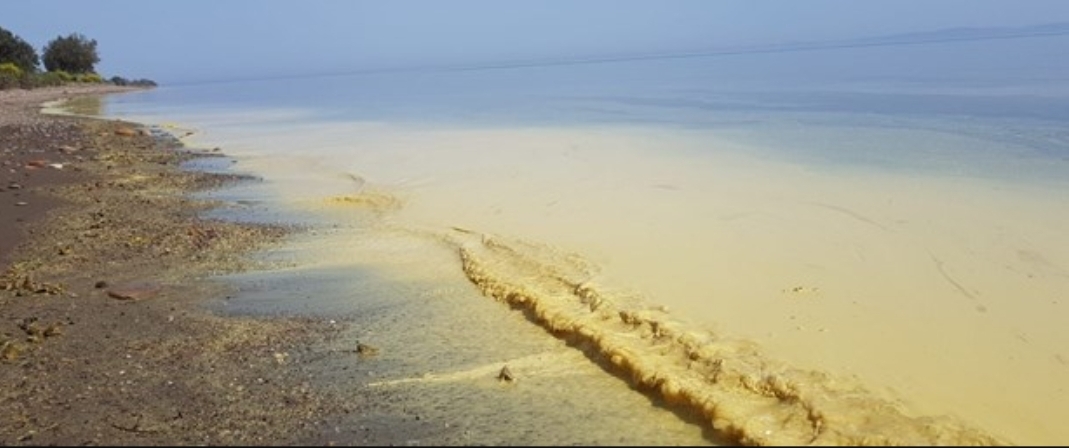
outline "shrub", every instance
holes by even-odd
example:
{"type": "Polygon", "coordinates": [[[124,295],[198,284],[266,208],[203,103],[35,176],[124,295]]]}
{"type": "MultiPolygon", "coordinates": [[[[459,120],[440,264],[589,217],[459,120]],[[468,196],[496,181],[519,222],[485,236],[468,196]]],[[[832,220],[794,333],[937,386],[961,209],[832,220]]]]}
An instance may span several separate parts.
{"type": "Polygon", "coordinates": [[[13,76],[12,74],[5,72],[0,72],[0,90],[10,89],[14,88],[21,87],[22,83],[20,77],[13,76]]]}
{"type": "Polygon", "coordinates": [[[89,73],[94,72],[94,66],[99,60],[96,49],[97,42],[77,33],[73,33],[66,37],[58,37],[50,42],[44,47],[43,60],[46,70],[51,71],[63,71],[73,73],[89,73]]]}
{"type": "Polygon", "coordinates": [[[84,73],[73,76],[77,82],[90,83],[103,83],[103,78],[99,74],[93,73],[84,73]]]}
{"type": "Polygon", "coordinates": [[[6,29],[0,28],[0,63],[11,63],[17,66],[24,72],[31,73],[37,70],[39,58],[34,48],[23,40],[6,29]]]}
{"type": "Polygon", "coordinates": [[[54,78],[58,79],[62,83],[66,83],[73,82],[76,80],[75,76],[63,70],[50,70],[46,74],[51,74],[54,78]]]}
{"type": "Polygon", "coordinates": [[[22,79],[13,77],[11,75],[4,73],[0,73],[0,90],[4,90],[22,87],[22,79]]]}
{"type": "Polygon", "coordinates": [[[11,75],[17,77],[22,77],[24,74],[24,70],[17,65],[13,63],[9,62],[0,63],[0,73],[11,75]]]}
{"type": "Polygon", "coordinates": [[[143,79],[129,79],[119,76],[114,76],[107,81],[111,83],[118,86],[127,86],[150,87],[156,87],[157,83],[151,80],[142,78],[143,79]]]}
{"type": "Polygon", "coordinates": [[[46,72],[30,77],[32,80],[32,87],[37,87],[58,86],[70,82],[70,75],[64,72],[46,72]],[[66,78],[62,75],[66,75],[66,78]]]}
{"type": "Polygon", "coordinates": [[[4,63],[0,63],[0,90],[14,88],[22,86],[22,80],[25,75],[22,69],[13,63],[6,62],[4,63]]]}
{"type": "Polygon", "coordinates": [[[24,75],[19,81],[19,87],[26,89],[31,89],[39,86],[39,82],[38,79],[41,75],[38,73],[24,75]]]}

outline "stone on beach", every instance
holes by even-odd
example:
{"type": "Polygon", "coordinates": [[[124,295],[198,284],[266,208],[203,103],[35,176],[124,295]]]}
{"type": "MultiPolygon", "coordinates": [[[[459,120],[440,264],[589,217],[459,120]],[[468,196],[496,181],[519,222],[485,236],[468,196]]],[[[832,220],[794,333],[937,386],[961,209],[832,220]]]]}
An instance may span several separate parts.
{"type": "Polygon", "coordinates": [[[516,379],[514,375],[507,364],[506,366],[505,364],[499,372],[497,379],[503,382],[512,382],[516,379]]]}
{"type": "Polygon", "coordinates": [[[107,292],[109,296],[117,300],[134,301],[138,301],[154,297],[159,293],[161,289],[160,285],[153,283],[131,283],[110,288],[107,292]]]}
{"type": "Polygon", "coordinates": [[[123,127],[117,129],[114,131],[116,135],[131,137],[139,134],[134,129],[127,127],[123,127]]]}

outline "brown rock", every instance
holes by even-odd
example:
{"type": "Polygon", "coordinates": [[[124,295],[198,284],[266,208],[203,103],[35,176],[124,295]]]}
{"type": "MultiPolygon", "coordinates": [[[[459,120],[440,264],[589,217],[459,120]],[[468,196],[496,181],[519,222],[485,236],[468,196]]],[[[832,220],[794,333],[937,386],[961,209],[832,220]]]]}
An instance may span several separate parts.
{"type": "Polygon", "coordinates": [[[356,351],[359,354],[363,356],[372,356],[378,354],[379,350],[376,348],[367,344],[362,343],[358,343],[356,351]]]}
{"type": "Polygon", "coordinates": [[[44,329],[42,333],[44,337],[51,337],[58,336],[63,334],[62,325],[61,323],[54,323],[44,329]]]}
{"type": "Polygon", "coordinates": [[[127,127],[121,127],[114,131],[116,135],[125,136],[129,137],[134,136],[138,134],[134,129],[127,127]]]}
{"type": "Polygon", "coordinates": [[[25,349],[14,341],[5,341],[0,344],[0,359],[8,361],[16,361],[25,349]]]}
{"type": "Polygon", "coordinates": [[[511,382],[515,381],[515,377],[507,365],[504,365],[500,371],[497,377],[499,381],[507,382],[511,382]]]}
{"type": "Polygon", "coordinates": [[[111,288],[107,292],[109,296],[117,300],[138,301],[150,298],[155,296],[160,292],[161,288],[158,284],[150,283],[132,283],[111,288]]]}

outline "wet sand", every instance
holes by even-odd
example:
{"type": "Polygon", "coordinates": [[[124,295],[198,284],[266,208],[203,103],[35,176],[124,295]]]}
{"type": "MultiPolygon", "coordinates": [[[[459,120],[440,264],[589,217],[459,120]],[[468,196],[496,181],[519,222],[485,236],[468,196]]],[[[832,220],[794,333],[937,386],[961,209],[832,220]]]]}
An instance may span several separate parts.
{"type": "Polygon", "coordinates": [[[204,311],[204,301],[227,296],[228,288],[209,276],[253,267],[245,257],[251,249],[276,244],[289,230],[277,227],[227,224],[198,218],[211,204],[186,198],[190,192],[214,188],[241,180],[233,176],[208,175],[180,170],[179,163],[201,155],[134,123],[39,115],[42,101],[133,90],[106,86],[70,86],[65,88],[0,92],[0,151],[3,163],[0,187],[0,376],[0,443],[7,445],[46,445],[293,444],[320,438],[323,416],[341,412],[342,406],[313,393],[301,368],[312,344],[334,334],[330,324],[300,319],[224,318],[204,311]]]}

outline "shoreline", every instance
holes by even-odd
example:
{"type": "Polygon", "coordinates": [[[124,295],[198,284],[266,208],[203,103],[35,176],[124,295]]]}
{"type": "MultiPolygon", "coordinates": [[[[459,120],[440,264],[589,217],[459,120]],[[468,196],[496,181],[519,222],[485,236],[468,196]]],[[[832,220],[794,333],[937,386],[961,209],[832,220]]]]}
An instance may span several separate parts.
{"type": "Polygon", "coordinates": [[[202,304],[232,294],[232,287],[210,278],[222,272],[238,272],[255,267],[249,256],[255,250],[278,244],[292,229],[200,219],[198,214],[218,204],[189,198],[189,193],[225,186],[241,180],[238,176],[184,171],[179,165],[184,161],[219,153],[200,153],[152,135],[142,125],[114,120],[41,114],[40,108],[46,101],[140,90],[110,86],[71,87],[0,93],[0,148],[4,161],[0,210],[3,245],[0,255],[0,443],[5,445],[144,444],[299,444],[322,439],[322,420],[343,410],[338,400],[315,391],[304,365],[317,356],[314,345],[338,334],[335,324],[299,317],[254,318],[211,314],[202,304]]]}
{"type": "MultiPolygon", "coordinates": [[[[422,377],[370,382],[361,387],[358,373],[369,377],[381,375],[388,361],[412,362],[428,354],[412,347],[416,341],[399,334],[435,326],[425,318],[402,325],[394,313],[372,342],[388,352],[375,363],[357,364],[343,353],[360,354],[353,339],[363,341],[380,324],[368,317],[344,318],[341,325],[323,318],[265,317],[259,312],[217,315],[202,305],[216,299],[220,304],[235,303],[249,292],[231,281],[207,278],[253,268],[254,275],[259,272],[248,255],[257,249],[274,246],[291,233],[273,225],[227,223],[196,218],[198,212],[214,208],[210,199],[189,200],[187,193],[229,185],[239,180],[236,176],[183,172],[177,164],[195,157],[223,155],[217,152],[189,152],[178,143],[159,139],[152,126],[76,116],[43,117],[43,122],[73,124],[84,133],[73,137],[89,144],[62,151],[83,156],[68,168],[85,170],[85,178],[71,178],[70,184],[50,183],[42,198],[66,202],[28,239],[30,248],[19,252],[20,259],[30,259],[6,278],[15,289],[0,286],[0,312],[18,330],[2,331],[5,350],[17,343],[26,353],[18,352],[11,363],[58,381],[60,386],[37,386],[54,397],[34,404],[33,398],[16,393],[0,397],[26,409],[53,411],[55,401],[70,409],[71,402],[57,397],[72,394],[67,381],[88,376],[85,369],[65,372],[57,368],[80,362],[97,366],[97,358],[85,344],[93,347],[124,341],[98,366],[108,371],[118,369],[108,380],[119,379],[118,394],[130,379],[130,363],[122,359],[142,359],[147,355],[157,364],[139,381],[157,382],[136,395],[172,401],[164,411],[155,405],[128,413],[129,403],[112,407],[133,417],[132,420],[85,421],[99,429],[106,426],[138,435],[137,442],[266,443],[265,440],[281,440],[284,445],[310,441],[406,443],[415,435],[440,440],[469,440],[469,433],[451,418],[412,409],[411,404],[393,404],[421,391],[394,389],[384,396],[368,388],[434,379],[432,364],[418,364],[422,377]],[[80,349],[51,357],[43,349],[65,350],[61,343],[68,327],[82,328],[86,318],[98,331],[84,342],[80,349]],[[200,385],[186,384],[181,399],[167,394],[176,382],[165,371],[179,369],[190,359],[175,359],[175,356],[191,356],[194,364],[201,363],[190,372],[200,385]],[[68,310],[8,307],[10,290],[15,301],[28,296],[93,314],[75,323],[68,310]],[[183,411],[181,400],[190,399],[209,414],[191,416],[183,411]],[[187,325],[178,334],[158,335],[160,326],[169,327],[181,318],[187,325]],[[259,387],[270,384],[272,388],[291,380],[272,397],[259,387]],[[226,420],[217,410],[235,408],[225,414],[241,414],[226,420]],[[71,305],[81,299],[95,300],[89,306],[71,305]],[[194,388],[210,385],[197,397],[194,388]],[[280,395],[287,413],[277,407],[280,395]],[[68,321],[55,318],[66,311],[68,321]],[[123,204],[112,209],[99,204],[123,204]],[[239,369],[244,380],[231,375],[239,369]],[[265,428],[263,418],[273,419],[265,428]],[[65,386],[68,393],[55,394],[65,386]],[[27,360],[31,353],[40,360],[27,360]]],[[[675,406],[693,393],[664,389],[665,398],[658,398],[657,387],[672,389],[668,383],[647,384],[636,377],[627,383],[643,391],[643,395],[660,403],[663,399],[689,416],[691,406],[675,406]]],[[[478,265],[469,272],[471,257],[462,261],[468,280],[478,289],[513,289],[496,284],[509,276],[482,275],[478,265]]],[[[55,431],[57,423],[18,428],[32,428],[13,438],[17,443],[67,443],[62,434],[46,440],[40,433],[55,431]]],[[[748,443],[769,442],[760,438],[747,438],[731,430],[731,419],[713,425],[723,433],[705,434],[704,441],[716,443],[721,437],[738,438],[748,443]]],[[[270,296],[285,300],[305,293],[300,287],[272,289],[270,296]]],[[[634,377],[640,370],[605,367],[600,373],[634,377]]],[[[486,395],[489,410],[508,400],[505,395],[486,395]]],[[[289,282],[314,288],[318,282],[296,276],[289,282]]],[[[476,390],[499,381],[489,374],[473,387],[476,390]]],[[[113,434],[82,443],[117,443],[113,434]]],[[[472,397],[464,397],[470,403],[454,412],[477,413],[485,409],[471,409],[472,397]]],[[[362,296],[382,301],[381,292],[369,288],[362,296]]],[[[33,176],[54,162],[47,160],[34,167],[33,176]]],[[[438,324],[457,321],[443,313],[438,324]]],[[[431,353],[455,353],[451,345],[431,353]]],[[[487,290],[481,296],[506,301],[487,290]]],[[[1002,443],[981,437],[977,444],[1002,443]]],[[[708,415],[697,425],[708,430],[708,415]]],[[[28,422],[27,411],[13,421],[28,422]]],[[[114,386],[106,382],[92,386],[99,389],[114,386]]],[[[709,410],[716,417],[731,410],[709,410]]],[[[408,304],[424,312],[424,303],[408,304]]],[[[545,327],[526,313],[528,322],[545,327]]],[[[544,353],[559,355],[557,346],[544,353]]],[[[0,429],[0,440],[7,440],[5,430],[0,429]]],[[[484,427],[469,423],[472,432],[484,427]]],[[[525,419],[535,421],[529,408],[525,419]]],[[[607,356],[586,355],[596,361],[607,356]]],[[[480,358],[489,347],[478,348],[480,358]]],[[[786,404],[807,401],[787,399],[786,404]]],[[[91,406],[109,406],[98,401],[91,406]]]]}

